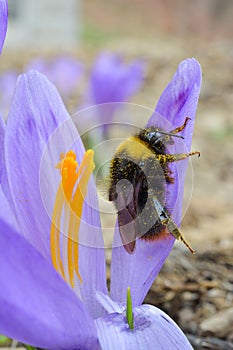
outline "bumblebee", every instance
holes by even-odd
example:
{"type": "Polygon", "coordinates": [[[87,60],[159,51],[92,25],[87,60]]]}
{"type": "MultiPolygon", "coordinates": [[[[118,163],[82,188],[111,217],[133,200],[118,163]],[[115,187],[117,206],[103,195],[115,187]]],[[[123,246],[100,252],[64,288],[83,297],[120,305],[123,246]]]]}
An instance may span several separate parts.
{"type": "Polygon", "coordinates": [[[193,254],[194,251],[185,239],[176,224],[171,217],[171,208],[167,208],[166,197],[168,185],[175,183],[175,179],[169,167],[169,163],[180,161],[194,155],[200,156],[199,152],[182,153],[172,154],[168,153],[168,146],[174,144],[174,138],[184,138],[179,133],[184,130],[190,118],[186,117],[184,124],[169,132],[166,132],[155,127],[151,127],[140,130],[136,135],[130,137],[122,142],[119,146],[110,164],[110,183],[108,195],[110,201],[114,202],[117,212],[119,229],[123,245],[126,251],[130,254],[134,252],[137,238],[149,241],[155,240],[164,236],[171,234],[177,239],[182,241],[193,254]]]}

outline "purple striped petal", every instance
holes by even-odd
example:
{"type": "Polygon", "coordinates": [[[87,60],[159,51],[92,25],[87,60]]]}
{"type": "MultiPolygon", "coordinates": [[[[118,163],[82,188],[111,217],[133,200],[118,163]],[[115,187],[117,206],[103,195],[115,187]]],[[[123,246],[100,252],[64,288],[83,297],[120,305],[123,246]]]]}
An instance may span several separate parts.
{"type": "MultiPolygon", "coordinates": [[[[180,63],[174,76],[170,82],[165,89],[160,98],[155,109],[159,113],[163,116],[168,119],[171,124],[175,127],[183,123],[185,117],[187,116],[191,118],[192,122],[188,124],[185,130],[185,136],[188,136],[186,142],[191,145],[192,134],[196,110],[199,96],[202,77],[201,74],[201,69],[200,65],[196,60],[192,58],[193,59],[186,59],[180,63]]],[[[153,125],[153,118],[151,118],[148,123],[149,125],[153,125]]]]}
{"type": "MultiPolygon", "coordinates": [[[[202,74],[200,64],[194,59],[186,59],[180,63],[176,72],[173,78],[164,91],[161,96],[156,107],[155,111],[159,113],[171,123],[174,128],[183,124],[186,117],[189,117],[190,119],[185,129],[183,130],[182,135],[184,138],[184,144],[181,148],[178,146],[176,151],[183,152],[189,152],[191,147],[196,112],[200,91],[202,79],[202,74]]],[[[180,224],[182,213],[182,204],[183,198],[184,182],[188,160],[177,162],[172,169],[176,169],[177,173],[177,180],[173,190],[179,192],[175,202],[172,198],[168,199],[168,207],[174,208],[173,209],[172,217],[179,226],[180,224]],[[178,191],[177,190],[176,185],[178,187],[178,191]]],[[[148,124],[153,126],[153,115],[148,124]]]]}
{"type": "Polygon", "coordinates": [[[122,313],[125,309],[125,307],[121,304],[112,300],[108,295],[98,291],[96,293],[96,297],[99,303],[103,306],[104,310],[108,313],[122,313]]]}
{"type": "Polygon", "coordinates": [[[173,245],[174,241],[172,236],[165,240],[159,240],[152,242],[146,242],[141,240],[137,240],[136,245],[136,249],[133,255],[128,254],[122,245],[118,228],[116,228],[114,237],[111,270],[111,297],[120,303],[125,303],[126,293],[128,287],[130,287],[133,305],[135,306],[140,305],[143,301],[155,278],[159,272],[163,264],[173,245]]]}
{"type": "Polygon", "coordinates": [[[0,0],[0,52],[1,54],[2,50],[5,39],[7,29],[8,13],[8,5],[6,0],[0,0]]]}
{"type": "Polygon", "coordinates": [[[8,226],[4,223],[0,221],[0,306],[0,333],[23,342],[37,347],[57,350],[62,349],[66,350],[75,349],[99,349],[95,326],[91,318],[78,298],[74,293],[55,271],[51,265],[42,257],[40,253],[21,236],[16,233],[8,226]]]}
{"type": "Polygon", "coordinates": [[[91,181],[89,185],[89,190],[83,212],[83,221],[80,228],[79,251],[80,274],[81,274],[83,281],[81,289],[82,300],[87,307],[91,315],[95,318],[100,317],[103,313],[103,309],[96,298],[96,291],[100,291],[106,294],[108,293],[106,282],[106,266],[104,245],[99,214],[94,208],[98,208],[96,190],[94,181],[91,181]],[[92,206],[88,205],[88,201],[92,203],[92,206]],[[96,206],[93,205],[95,202],[96,206]]]}
{"type": "MultiPolygon", "coordinates": [[[[15,215],[19,223],[20,231],[32,244],[40,250],[43,255],[49,258],[49,239],[50,221],[42,201],[40,191],[39,173],[41,157],[46,144],[54,131],[60,124],[69,118],[69,116],[54,86],[43,76],[36,72],[32,71],[27,74],[22,75],[18,80],[10,109],[5,136],[5,155],[6,171],[3,189],[9,202],[12,204],[15,215]]],[[[48,188],[48,195],[50,198],[51,192],[48,188]]]]}
{"type": "Polygon", "coordinates": [[[5,160],[4,159],[4,147],[5,127],[5,123],[1,115],[0,116],[0,220],[4,221],[15,228],[17,228],[18,227],[14,214],[8,201],[2,190],[1,179],[2,171],[4,167],[5,160]]]}
{"type": "MultiPolygon", "coordinates": [[[[27,74],[21,76],[18,82],[10,110],[5,139],[6,169],[3,186],[4,191],[18,220],[21,233],[50,261],[50,233],[51,221],[56,193],[61,179],[59,170],[54,167],[60,160],[60,154],[72,149],[77,153],[77,163],[81,163],[84,153],[84,148],[76,129],[63,104],[56,89],[44,76],[32,70],[27,74]]],[[[83,223],[80,229],[80,265],[83,281],[81,294],[90,312],[97,317],[101,314],[101,307],[94,297],[95,289],[106,292],[105,267],[105,259],[96,192],[93,180],[91,180],[83,216],[83,223]]]]}
{"type": "Polygon", "coordinates": [[[17,231],[18,231],[18,225],[15,217],[11,207],[5,196],[4,192],[2,191],[2,187],[0,184],[0,220],[1,220],[8,224],[12,227],[17,231]]]}
{"type": "Polygon", "coordinates": [[[115,313],[109,314],[103,318],[96,320],[97,331],[101,347],[104,350],[132,349],[137,350],[143,349],[152,350],[165,350],[169,349],[176,350],[187,350],[192,348],[184,334],[169,316],[160,310],[150,305],[143,305],[133,310],[134,316],[134,329],[130,330],[126,320],[125,314],[121,314],[115,313]]]}
{"type": "MultiPolygon", "coordinates": [[[[88,192],[85,199],[82,218],[79,233],[79,270],[82,277],[82,284],[76,286],[78,294],[80,294],[84,303],[93,317],[97,317],[101,316],[103,311],[101,306],[95,298],[96,289],[107,294],[106,279],[106,272],[104,246],[101,227],[96,189],[93,177],[91,177],[88,187],[88,192]]],[[[40,166],[40,191],[44,205],[50,218],[52,217],[55,195],[57,189],[61,180],[59,171],[54,167],[59,161],[61,152],[66,152],[71,149],[75,151],[79,165],[82,161],[85,150],[81,139],[73,125],[73,121],[69,119],[60,126],[52,135],[44,151],[40,166]],[[51,180],[53,183],[53,188],[51,192],[51,180]],[[51,195],[47,196],[50,190],[51,195]]],[[[65,266],[67,263],[67,257],[65,252],[63,260],[65,266]]],[[[66,244],[67,233],[64,232],[63,242],[66,244]]]]}
{"type": "MultiPolygon", "coordinates": [[[[126,253],[123,247],[119,247],[121,244],[118,229],[116,229],[113,245],[113,249],[111,273],[111,295],[113,299],[120,302],[124,302],[127,287],[130,287],[134,305],[140,305],[161,268],[173,245],[175,239],[171,236],[151,242],[146,242],[140,239],[136,243],[136,249],[134,254],[130,255],[126,253]]],[[[185,153],[190,149],[196,109],[200,90],[201,80],[201,71],[200,66],[196,60],[189,59],[182,62],[179,66],[177,71],[160,98],[155,112],[148,122],[148,126],[154,125],[160,127],[171,130],[177,126],[183,124],[186,116],[192,118],[183,132],[184,142],[177,141],[177,145],[173,151],[185,153]]],[[[176,180],[174,185],[168,186],[166,202],[167,207],[172,209],[172,217],[178,225],[180,224],[182,209],[183,192],[185,173],[187,165],[187,161],[181,161],[176,163],[176,168],[172,167],[176,180]]]]}

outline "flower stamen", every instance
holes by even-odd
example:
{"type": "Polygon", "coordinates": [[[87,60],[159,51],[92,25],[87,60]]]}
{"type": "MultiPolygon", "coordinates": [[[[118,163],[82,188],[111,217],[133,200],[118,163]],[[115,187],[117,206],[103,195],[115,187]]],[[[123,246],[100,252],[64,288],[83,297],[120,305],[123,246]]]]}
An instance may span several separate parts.
{"type": "Polygon", "coordinates": [[[82,279],[79,270],[79,252],[78,245],[79,231],[84,202],[88,189],[89,180],[95,166],[93,161],[94,153],[92,150],[88,150],[84,155],[83,160],[79,167],[76,159],[76,155],[73,150],[61,155],[61,160],[56,167],[60,169],[61,179],[56,196],[52,220],[50,241],[51,243],[51,255],[53,266],[62,276],[66,280],[60,247],[61,218],[63,212],[65,226],[68,228],[67,237],[68,238],[67,245],[68,276],[70,285],[74,288],[74,272],[82,283],[82,279]]]}

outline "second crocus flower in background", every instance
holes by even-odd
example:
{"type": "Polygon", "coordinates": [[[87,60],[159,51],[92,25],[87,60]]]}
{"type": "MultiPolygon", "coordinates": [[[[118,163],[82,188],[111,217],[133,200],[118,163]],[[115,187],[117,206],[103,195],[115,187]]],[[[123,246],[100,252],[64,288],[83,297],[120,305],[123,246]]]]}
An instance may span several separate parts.
{"type": "MultiPolygon", "coordinates": [[[[103,138],[106,138],[108,130],[108,125],[110,125],[113,120],[115,112],[121,108],[121,103],[129,101],[133,95],[139,91],[143,83],[144,78],[145,64],[142,60],[135,60],[128,63],[124,63],[122,55],[103,52],[97,57],[90,72],[89,85],[87,92],[86,101],[86,106],[95,106],[93,113],[86,122],[91,126],[93,124],[101,124],[103,129],[103,138]]],[[[119,117],[117,121],[119,122],[119,117]]]]}

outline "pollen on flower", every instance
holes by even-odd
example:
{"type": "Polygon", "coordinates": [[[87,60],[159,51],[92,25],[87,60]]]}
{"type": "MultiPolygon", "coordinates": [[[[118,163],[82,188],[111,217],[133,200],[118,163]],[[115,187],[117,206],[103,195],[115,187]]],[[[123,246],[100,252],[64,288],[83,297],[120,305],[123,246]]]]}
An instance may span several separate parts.
{"type": "Polygon", "coordinates": [[[51,247],[51,256],[54,267],[62,276],[66,280],[74,287],[74,276],[75,272],[81,283],[83,281],[79,272],[78,245],[79,230],[84,202],[87,193],[89,180],[95,166],[93,161],[94,153],[92,150],[88,150],[84,155],[83,159],[80,165],[78,165],[75,152],[71,150],[65,154],[61,154],[60,161],[56,166],[60,171],[61,177],[61,181],[58,188],[55,201],[52,220],[50,241],[51,247]],[[67,242],[66,247],[66,252],[61,251],[62,242],[67,242]],[[67,266],[68,271],[66,272],[64,266],[67,266]]]}

